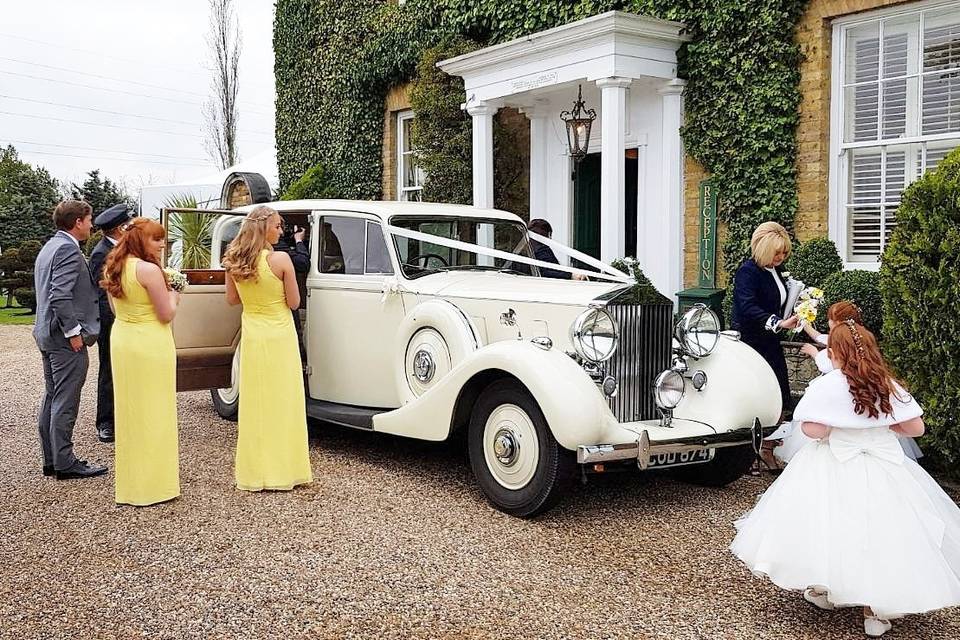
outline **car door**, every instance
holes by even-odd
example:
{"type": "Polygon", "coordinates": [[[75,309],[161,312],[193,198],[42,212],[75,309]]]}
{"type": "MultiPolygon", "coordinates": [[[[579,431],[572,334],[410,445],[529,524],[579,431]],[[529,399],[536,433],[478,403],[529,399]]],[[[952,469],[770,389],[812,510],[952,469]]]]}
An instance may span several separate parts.
{"type": "Polygon", "coordinates": [[[309,391],[312,399],[372,408],[395,408],[401,404],[396,387],[395,372],[398,360],[395,334],[404,314],[402,296],[383,293],[389,280],[394,279],[398,267],[387,245],[381,222],[374,217],[356,213],[320,211],[314,214],[312,244],[317,248],[307,286],[308,292],[306,340],[310,366],[309,391]]]}
{"type": "Polygon", "coordinates": [[[188,285],[182,294],[172,328],[177,357],[177,391],[189,391],[230,387],[233,356],[239,342],[241,307],[227,305],[225,293],[225,273],[218,263],[222,250],[239,228],[243,216],[232,211],[178,208],[161,210],[161,222],[168,231],[168,244],[164,256],[165,264],[179,269],[187,277],[188,285]]]}

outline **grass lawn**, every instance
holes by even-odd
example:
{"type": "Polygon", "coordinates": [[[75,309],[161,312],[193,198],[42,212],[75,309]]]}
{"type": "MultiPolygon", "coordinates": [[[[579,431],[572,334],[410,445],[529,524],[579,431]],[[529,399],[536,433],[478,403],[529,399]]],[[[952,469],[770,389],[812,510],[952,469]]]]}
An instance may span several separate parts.
{"type": "Polygon", "coordinates": [[[6,297],[5,295],[0,298],[0,325],[29,325],[34,323],[35,315],[29,313],[27,309],[18,306],[6,307],[6,297]]]}

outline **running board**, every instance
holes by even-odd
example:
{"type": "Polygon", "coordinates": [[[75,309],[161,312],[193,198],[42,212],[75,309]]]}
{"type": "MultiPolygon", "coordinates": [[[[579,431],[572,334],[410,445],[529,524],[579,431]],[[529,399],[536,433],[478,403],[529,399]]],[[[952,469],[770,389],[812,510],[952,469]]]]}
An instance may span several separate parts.
{"type": "Polygon", "coordinates": [[[379,414],[388,412],[388,409],[376,409],[317,400],[307,399],[306,412],[309,417],[343,426],[360,429],[373,430],[373,417],[379,414]]]}

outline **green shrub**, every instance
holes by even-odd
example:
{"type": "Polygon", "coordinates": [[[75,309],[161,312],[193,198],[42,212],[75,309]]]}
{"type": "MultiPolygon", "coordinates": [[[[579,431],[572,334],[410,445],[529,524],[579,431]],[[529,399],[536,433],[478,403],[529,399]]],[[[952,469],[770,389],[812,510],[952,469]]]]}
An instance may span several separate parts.
{"type": "Polygon", "coordinates": [[[851,301],[860,308],[864,324],[870,331],[874,333],[878,340],[882,340],[882,304],[879,287],[879,274],[873,271],[859,270],[839,271],[827,277],[822,286],[824,293],[824,298],[820,306],[817,323],[820,330],[826,332],[828,328],[827,319],[827,311],[832,304],[844,300],[851,301]]]}
{"type": "Polygon", "coordinates": [[[285,200],[320,199],[338,198],[338,195],[332,185],[324,168],[321,164],[316,164],[308,169],[300,178],[291,183],[280,199],[285,200]]]}
{"type": "Polygon", "coordinates": [[[37,301],[34,288],[22,287],[14,290],[13,294],[19,306],[29,309],[31,313],[36,313],[37,301]]]}
{"type": "Polygon", "coordinates": [[[924,446],[957,477],[957,464],[960,460],[960,425],[957,418],[960,405],[960,315],[957,311],[957,301],[960,297],[960,148],[943,160],[935,171],[927,173],[905,191],[896,215],[897,225],[882,257],[880,279],[883,303],[884,351],[894,368],[924,408],[927,428],[924,446]]]}
{"type": "Polygon", "coordinates": [[[843,270],[843,264],[835,244],[827,238],[814,238],[800,244],[792,253],[785,268],[795,277],[802,281],[808,286],[813,286],[823,288],[829,276],[843,270]]]}
{"type": "Polygon", "coordinates": [[[104,234],[102,230],[98,229],[97,231],[93,232],[87,240],[81,246],[83,252],[88,258],[99,243],[103,238],[104,234]]]}

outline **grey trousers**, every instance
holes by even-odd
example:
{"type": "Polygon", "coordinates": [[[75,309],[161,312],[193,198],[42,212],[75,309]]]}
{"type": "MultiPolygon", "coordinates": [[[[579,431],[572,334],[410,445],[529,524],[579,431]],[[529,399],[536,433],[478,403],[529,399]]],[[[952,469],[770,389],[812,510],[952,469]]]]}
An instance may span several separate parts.
{"type": "Polygon", "coordinates": [[[49,351],[41,351],[45,382],[45,391],[41,407],[38,424],[43,456],[43,464],[62,471],[69,470],[77,461],[73,448],[73,432],[78,413],[81,390],[86,378],[89,361],[87,346],[85,346],[77,353],[68,347],[49,351]]]}

